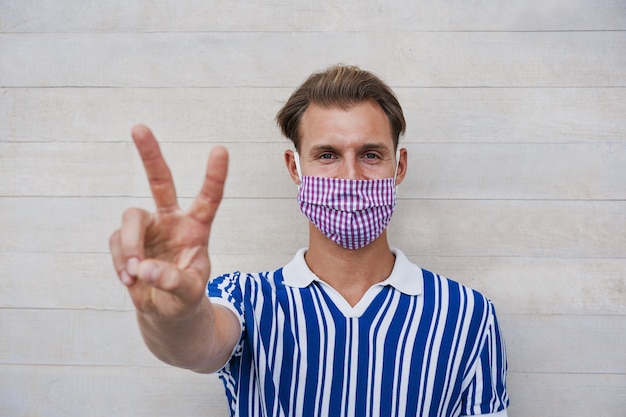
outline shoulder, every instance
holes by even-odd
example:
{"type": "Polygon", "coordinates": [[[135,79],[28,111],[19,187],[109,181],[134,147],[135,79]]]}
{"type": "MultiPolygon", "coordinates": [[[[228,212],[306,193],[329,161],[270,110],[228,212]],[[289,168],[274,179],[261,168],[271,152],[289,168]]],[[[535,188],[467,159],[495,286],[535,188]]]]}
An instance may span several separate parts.
{"type": "Polygon", "coordinates": [[[490,317],[496,313],[493,304],[489,298],[479,291],[465,284],[458,281],[424,268],[417,266],[422,279],[422,283],[423,287],[422,292],[424,305],[431,308],[463,316],[468,316],[481,322],[490,321],[490,317]]]}
{"type": "Polygon", "coordinates": [[[283,285],[283,269],[282,267],[272,271],[260,272],[248,272],[236,271],[223,274],[212,279],[208,283],[207,288],[209,291],[214,290],[229,292],[236,291],[244,292],[261,289],[275,289],[283,285]]]}
{"type": "Polygon", "coordinates": [[[415,263],[411,260],[400,250],[396,248],[392,248],[392,252],[396,258],[394,268],[388,281],[388,283],[408,294],[417,295],[421,294],[426,298],[431,298],[435,297],[440,299],[451,298],[456,300],[465,299],[488,306],[492,303],[487,297],[477,290],[465,284],[420,266],[415,263]]]}
{"type": "Polygon", "coordinates": [[[422,269],[424,279],[425,283],[428,282],[433,286],[444,287],[451,291],[466,293],[473,297],[489,302],[489,298],[485,294],[474,288],[455,279],[450,278],[432,271],[422,269]]]}
{"type": "Polygon", "coordinates": [[[206,294],[213,303],[227,307],[241,317],[247,309],[246,305],[253,303],[258,303],[271,298],[271,294],[276,293],[278,287],[282,286],[282,267],[276,270],[268,272],[246,273],[238,271],[223,274],[212,279],[208,283],[206,289],[206,294]]]}

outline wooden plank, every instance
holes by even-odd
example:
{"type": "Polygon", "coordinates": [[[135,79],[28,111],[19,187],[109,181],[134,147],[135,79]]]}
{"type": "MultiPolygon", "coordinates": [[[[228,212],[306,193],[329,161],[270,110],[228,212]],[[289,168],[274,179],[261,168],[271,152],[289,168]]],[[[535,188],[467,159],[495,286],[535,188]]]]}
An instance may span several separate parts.
{"type": "Polygon", "coordinates": [[[626,375],[612,374],[614,375],[598,374],[593,375],[570,374],[510,373],[508,380],[508,389],[511,400],[511,404],[507,414],[511,417],[526,417],[541,416],[560,417],[583,416],[597,416],[618,417],[622,416],[626,402],[626,375]]]}
{"type": "Polygon", "coordinates": [[[131,128],[134,124],[145,123],[152,127],[159,140],[163,142],[213,142],[217,143],[267,141],[286,143],[286,139],[281,138],[274,122],[274,117],[280,106],[289,96],[291,89],[219,88],[95,88],[79,89],[67,88],[57,89],[35,88],[0,88],[0,138],[9,141],[93,141],[109,142],[114,141],[129,142],[131,128]]]}
{"type": "Polygon", "coordinates": [[[311,71],[339,62],[362,65],[379,74],[393,86],[454,87],[549,87],[626,86],[626,31],[601,31],[597,32],[432,32],[379,33],[374,36],[367,32],[323,33],[319,32],[290,33],[178,33],[0,34],[0,42],[4,57],[0,62],[0,84],[6,87],[131,87],[212,87],[256,86],[261,87],[286,87],[298,85],[311,71]],[[42,65],[48,70],[44,73],[40,71],[42,65]],[[32,56],[38,57],[34,66],[32,56]]]}
{"type": "Polygon", "coordinates": [[[570,143],[609,140],[622,141],[626,130],[626,122],[622,116],[626,110],[624,99],[626,89],[620,88],[536,88],[396,88],[397,95],[402,104],[407,122],[407,131],[403,143],[442,143],[455,142],[490,143],[570,143]]]}
{"type": "MultiPolygon", "coordinates": [[[[122,312],[79,310],[55,310],[3,309],[0,329],[4,335],[0,343],[0,364],[47,365],[162,367],[166,365],[157,360],[144,345],[137,326],[134,312],[122,312]]],[[[626,326],[626,316],[546,315],[523,315],[498,314],[506,344],[510,372],[598,374],[626,374],[626,364],[622,347],[626,345],[626,334],[622,331],[626,326]]]]}
{"type": "Polygon", "coordinates": [[[518,315],[500,314],[498,318],[502,328],[506,344],[510,370],[514,372],[595,374],[611,374],[626,375],[626,358],[623,347],[626,346],[626,334],[623,330],[626,326],[626,316],[547,315],[518,315]]]}
{"type": "MultiPolygon", "coordinates": [[[[409,174],[399,188],[399,197],[414,199],[539,199],[620,200],[624,195],[624,177],[626,173],[626,146],[618,143],[545,144],[405,144],[409,154],[409,174]]],[[[11,179],[0,183],[0,196],[149,196],[149,190],[138,154],[131,143],[89,143],[77,142],[33,143],[0,143],[0,178],[11,179]],[[33,174],[45,171],[45,176],[33,182],[33,174]]],[[[297,187],[291,180],[284,166],[283,152],[291,147],[286,143],[229,143],[230,165],[225,196],[239,198],[295,198],[297,187]]],[[[179,196],[193,198],[199,191],[211,145],[199,143],[162,144],[162,150],[177,180],[179,196]]]]}
{"type": "MultiPolygon", "coordinates": [[[[113,269],[111,258],[108,253],[86,253],[0,252],[0,308],[18,308],[47,310],[52,309],[104,310],[126,312],[135,310],[126,289],[118,280],[113,269]]],[[[271,256],[250,254],[245,256],[211,255],[212,277],[235,270],[254,272],[274,270],[288,262],[293,255],[271,256]]]]}
{"type": "MultiPolygon", "coordinates": [[[[147,197],[150,193],[144,169],[137,151],[130,140],[123,143],[97,143],[69,142],[41,143],[0,143],[0,177],[12,179],[0,184],[0,195],[75,196],[122,196],[127,195],[147,197]],[[46,176],[37,181],[31,181],[35,172],[47,172],[46,176]]],[[[231,143],[228,147],[230,155],[229,173],[226,190],[226,197],[296,197],[298,187],[292,182],[284,165],[283,152],[291,147],[286,143],[259,143],[255,144],[231,143]]],[[[160,147],[174,174],[179,197],[194,198],[200,190],[212,144],[188,143],[164,144],[160,147]]]]}
{"type": "Polygon", "coordinates": [[[622,199],[624,195],[624,177],[626,173],[626,147],[619,143],[575,144],[530,144],[424,144],[407,146],[409,154],[408,178],[398,187],[399,198],[456,199],[488,199],[551,200],[570,199],[585,200],[622,199]]]}
{"type": "Polygon", "coordinates": [[[0,343],[0,364],[56,365],[71,365],[163,367],[168,366],[154,357],[144,344],[137,324],[134,310],[121,312],[81,310],[35,309],[3,309],[0,328],[5,336],[0,343]]]}
{"type": "Polygon", "coordinates": [[[209,3],[195,0],[178,1],[175,5],[166,1],[139,1],[125,2],[117,0],[91,4],[76,4],[68,2],[40,1],[12,1],[4,7],[0,30],[8,32],[159,31],[313,31],[344,31],[367,30],[374,32],[385,31],[411,31],[534,30],[618,30],[626,28],[624,4],[618,0],[571,0],[565,3],[559,0],[532,0],[521,3],[512,1],[496,2],[473,1],[457,2],[398,1],[385,3],[384,7],[374,0],[358,1],[346,1],[338,3],[315,2],[305,6],[284,0],[269,3],[244,1],[213,1],[209,3]]]}
{"type": "Polygon", "coordinates": [[[626,274],[626,258],[601,258],[595,259],[559,258],[470,257],[456,257],[452,256],[430,257],[414,254],[410,258],[418,265],[463,283],[482,292],[494,301],[497,311],[510,314],[603,315],[626,315],[626,274]]]}
{"type": "MultiPolygon", "coordinates": [[[[625,242],[624,235],[626,216],[625,201],[540,201],[438,200],[402,200],[388,228],[391,245],[403,248],[408,255],[431,256],[451,256],[564,257],[602,258],[623,257],[625,242]]],[[[108,251],[108,237],[120,223],[121,214],[125,208],[133,206],[151,208],[152,202],[148,199],[112,198],[55,198],[0,198],[0,229],[4,237],[0,244],[0,251],[26,252],[39,251],[49,252],[104,253],[108,251]]],[[[295,199],[225,199],[213,226],[211,249],[215,254],[255,254],[272,256],[293,254],[294,248],[307,246],[308,222],[298,209],[295,199]]],[[[189,200],[182,200],[181,205],[188,208],[189,200]]]]}
{"type": "Polygon", "coordinates": [[[625,210],[623,201],[513,201],[417,200],[406,200],[399,203],[388,229],[391,244],[403,248],[408,254],[423,256],[469,256],[473,257],[492,256],[525,257],[597,257],[602,258],[621,257],[624,250],[625,210]]]}
{"type": "MultiPolygon", "coordinates": [[[[2,141],[51,142],[129,142],[130,127],[139,122],[150,124],[161,142],[229,143],[233,142],[290,144],[280,134],[273,117],[292,92],[291,88],[68,88],[57,89],[25,88],[0,88],[0,137],[2,141]]],[[[401,86],[394,88],[403,106],[407,124],[407,134],[402,139],[403,143],[571,143],[622,142],[626,129],[626,88],[410,88],[401,86]]]]}
{"type": "Polygon", "coordinates": [[[0,252],[0,308],[21,308],[46,310],[58,308],[69,309],[83,309],[125,311],[132,311],[134,308],[125,288],[118,280],[109,254],[81,254],[33,252],[23,253],[0,252]]]}
{"type": "MultiPolygon", "coordinates": [[[[129,368],[41,366],[13,366],[1,365],[0,370],[0,389],[5,400],[0,402],[0,414],[15,417],[26,417],[40,415],[64,417],[68,415],[81,416],[157,417],[174,415],[224,417],[228,415],[223,397],[223,389],[213,376],[198,375],[173,368],[129,368]]],[[[626,384],[626,375],[509,373],[508,384],[511,401],[509,412],[510,417],[526,417],[544,415],[559,417],[602,415],[612,417],[621,416],[626,399],[626,395],[623,388],[626,384]]]]}
{"type": "MultiPolygon", "coordinates": [[[[108,253],[108,239],[111,233],[121,225],[121,213],[130,206],[153,210],[153,201],[147,198],[1,198],[0,203],[0,229],[4,235],[0,245],[0,251],[29,252],[36,251],[57,252],[108,253]],[[23,227],[28,224],[28,234],[23,227]]],[[[274,255],[283,253],[293,254],[293,248],[305,246],[307,229],[306,219],[299,211],[295,200],[228,199],[223,201],[214,224],[211,245],[217,242],[215,253],[243,254],[255,252],[260,249],[260,253],[274,255]],[[234,218],[228,213],[239,213],[242,217],[234,218]],[[276,224],[283,225],[282,230],[277,229],[276,224]],[[244,217],[247,224],[241,224],[244,217]]],[[[186,208],[191,204],[188,199],[183,199],[180,204],[186,208]]]]}
{"type": "MultiPolygon", "coordinates": [[[[449,277],[479,290],[493,300],[499,312],[508,314],[567,315],[626,315],[626,274],[626,258],[604,259],[513,258],[491,257],[468,258],[460,257],[426,257],[418,255],[408,255],[414,262],[425,268],[449,277]]],[[[32,252],[28,253],[0,252],[0,308],[57,309],[78,309],[132,311],[133,307],[125,288],[117,280],[108,254],[32,252]]],[[[252,253],[244,255],[212,254],[212,277],[237,270],[247,272],[271,271],[287,263],[294,254],[274,255],[252,253]]]]}
{"type": "Polygon", "coordinates": [[[227,417],[228,413],[222,384],[215,375],[199,375],[191,372],[169,367],[162,368],[111,367],[47,366],[37,365],[25,366],[0,365],[0,415],[15,417],[45,416],[50,417],[84,416],[95,417],[144,417],[198,416],[227,417]]]}

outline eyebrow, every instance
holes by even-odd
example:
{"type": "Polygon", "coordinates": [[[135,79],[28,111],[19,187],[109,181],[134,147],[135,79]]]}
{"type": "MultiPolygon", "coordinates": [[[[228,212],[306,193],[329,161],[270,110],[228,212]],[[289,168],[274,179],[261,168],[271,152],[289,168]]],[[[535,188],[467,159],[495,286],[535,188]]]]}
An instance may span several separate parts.
{"type": "MultiPolygon", "coordinates": [[[[358,152],[361,153],[365,151],[372,150],[376,150],[380,151],[389,150],[388,146],[382,143],[370,142],[372,143],[367,143],[358,148],[358,152]]],[[[328,145],[315,145],[309,150],[314,153],[327,151],[331,151],[336,152],[339,150],[336,146],[328,145]]]]}
{"type": "Polygon", "coordinates": [[[326,151],[335,151],[337,150],[336,147],[329,145],[316,145],[312,147],[311,146],[310,152],[315,153],[326,151]]]}
{"type": "Polygon", "coordinates": [[[385,145],[381,143],[366,143],[358,150],[362,152],[368,150],[373,150],[384,151],[390,149],[385,145]]]}

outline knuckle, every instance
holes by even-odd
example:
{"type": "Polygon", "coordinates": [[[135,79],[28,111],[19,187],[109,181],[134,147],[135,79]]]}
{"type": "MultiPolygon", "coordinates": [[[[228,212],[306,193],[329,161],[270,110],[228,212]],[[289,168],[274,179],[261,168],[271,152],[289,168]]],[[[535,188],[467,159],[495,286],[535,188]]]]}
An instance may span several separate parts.
{"type": "Polygon", "coordinates": [[[176,268],[172,267],[170,268],[166,268],[163,272],[161,279],[161,286],[165,291],[175,292],[181,288],[181,272],[176,268]]]}
{"type": "Polygon", "coordinates": [[[123,222],[133,221],[136,219],[141,217],[143,210],[136,208],[129,208],[123,211],[122,218],[123,222]]]}
{"type": "Polygon", "coordinates": [[[120,231],[121,230],[117,229],[110,235],[109,240],[109,248],[112,249],[116,248],[119,244],[120,236],[120,231]]]}

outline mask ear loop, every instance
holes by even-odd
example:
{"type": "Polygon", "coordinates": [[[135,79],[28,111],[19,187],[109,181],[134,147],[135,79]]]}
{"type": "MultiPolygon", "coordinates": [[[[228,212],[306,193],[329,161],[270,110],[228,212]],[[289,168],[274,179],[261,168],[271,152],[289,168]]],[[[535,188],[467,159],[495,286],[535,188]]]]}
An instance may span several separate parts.
{"type": "Polygon", "coordinates": [[[400,148],[398,148],[396,152],[396,164],[394,174],[394,181],[395,189],[396,195],[398,190],[398,185],[396,185],[397,173],[399,165],[400,159],[400,148]]]}
{"type": "Polygon", "coordinates": [[[300,159],[298,151],[294,151],[294,158],[297,172],[300,183],[302,180],[302,174],[300,164],[300,159]]]}
{"type": "Polygon", "coordinates": [[[396,164],[394,172],[394,185],[395,183],[397,177],[397,173],[399,165],[400,159],[400,148],[398,148],[396,152],[396,164]]]}

